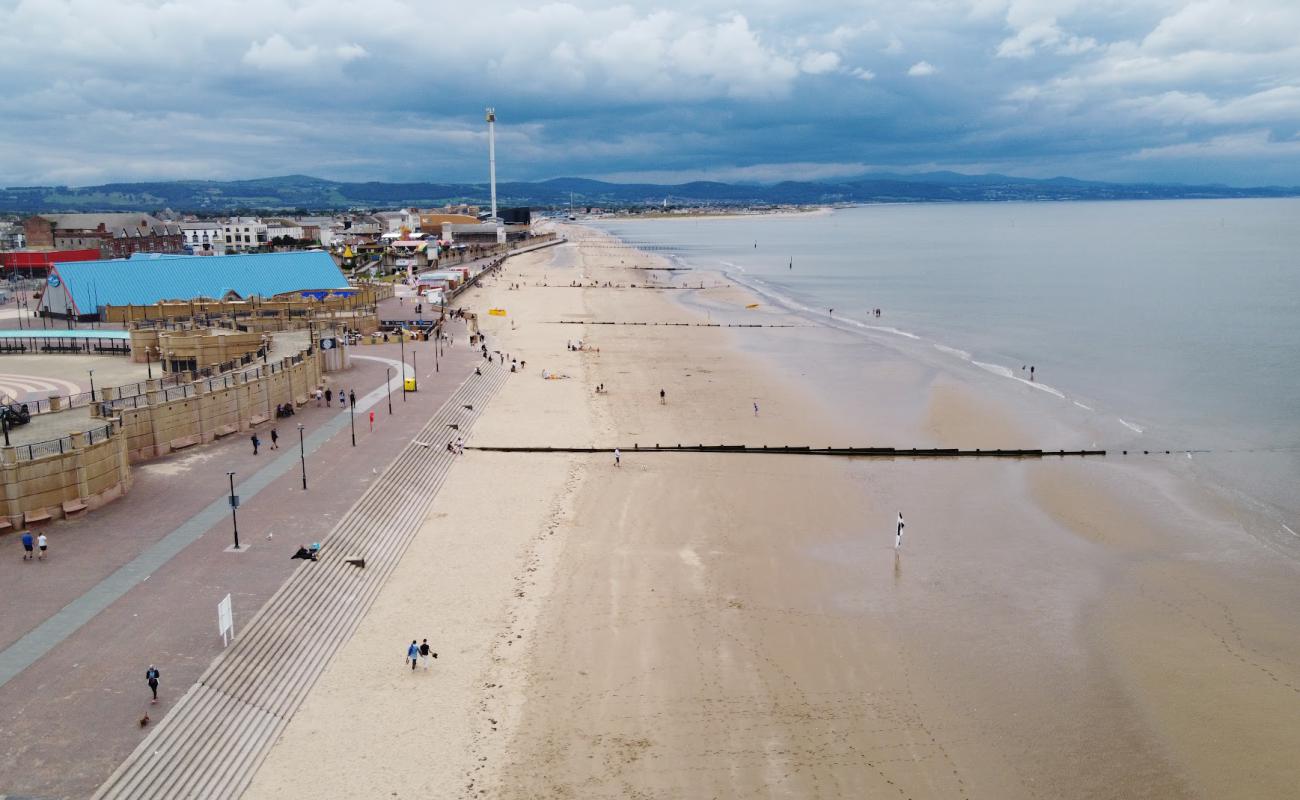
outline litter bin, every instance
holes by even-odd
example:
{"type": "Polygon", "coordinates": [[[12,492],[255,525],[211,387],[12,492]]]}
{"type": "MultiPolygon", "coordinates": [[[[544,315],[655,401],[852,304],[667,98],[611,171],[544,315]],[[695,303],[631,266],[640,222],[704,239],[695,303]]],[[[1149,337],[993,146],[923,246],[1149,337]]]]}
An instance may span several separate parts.
{"type": "Polygon", "coordinates": [[[405,391],[410,392],[416,391],[416,379],[413,377],[406,377],[404,380],[404,387],[405,391]]]}

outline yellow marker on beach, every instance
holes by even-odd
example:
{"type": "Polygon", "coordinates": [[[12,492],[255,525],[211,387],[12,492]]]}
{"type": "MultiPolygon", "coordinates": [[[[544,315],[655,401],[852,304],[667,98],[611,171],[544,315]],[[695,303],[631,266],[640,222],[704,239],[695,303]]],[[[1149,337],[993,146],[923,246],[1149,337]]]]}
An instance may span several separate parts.
{"type": "Polygon", "coordinates": [[[759,307],[758,303],[747,304],[746,307],[748,309],[754,309],[759,307]]]}
{"type": "Polygon", "coordinates": [[[503,308],[492,308],[488,310],[488,314],[492,316],[500,316],[502,317],[507,316],[507,311],[503,308]]]}

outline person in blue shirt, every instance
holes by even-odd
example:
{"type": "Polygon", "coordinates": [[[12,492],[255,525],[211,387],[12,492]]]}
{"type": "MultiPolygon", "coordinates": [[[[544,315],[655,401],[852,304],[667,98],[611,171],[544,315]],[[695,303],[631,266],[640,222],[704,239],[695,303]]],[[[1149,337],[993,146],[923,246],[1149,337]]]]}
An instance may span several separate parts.
{"type": "Polygon", "coordinates": [[[31,560],[33,557],[33,538],[30,531],[24,531],[21,538],[24,553],[23,560],[31,560]]]}
{"type": "Polygon", "coordinates": [[[411,664],[411,670],[415,670],[419,659],[420,651],[419,646],[415,640],[413,640],[408,648],[407,657],[411,664]]]}

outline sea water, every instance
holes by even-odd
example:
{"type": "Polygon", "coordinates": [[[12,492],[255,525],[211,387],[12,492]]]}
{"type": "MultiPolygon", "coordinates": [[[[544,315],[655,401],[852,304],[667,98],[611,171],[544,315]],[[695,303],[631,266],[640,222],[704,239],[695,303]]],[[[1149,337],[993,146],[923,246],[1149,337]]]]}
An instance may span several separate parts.
{"type": "Polygon", "coordinates": [[[1266,509],[1282,531],[1300,530],[1300,199],[912,204],[840,208],[829,213],[685,219],[606,219],[594,224],[626,241],[651,246],[686,266],[720,269],[807,316],[827,320],[874,337],[895,337],[950,358],[954,369],[979,369],[1015,382],[1030,380],[1056,401],[1097,414],[1102,431],[1113,425],[1114,439],[1099,446],[1189,450],[1229,485],[1266,509]]]}

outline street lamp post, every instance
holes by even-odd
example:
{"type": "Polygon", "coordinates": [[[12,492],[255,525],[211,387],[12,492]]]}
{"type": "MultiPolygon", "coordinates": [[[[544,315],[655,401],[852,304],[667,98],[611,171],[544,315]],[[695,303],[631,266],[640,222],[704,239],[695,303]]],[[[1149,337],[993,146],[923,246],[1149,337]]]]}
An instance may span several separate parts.
{"type": "Polygon", "coordinates": [[[3,430],[4,443],[6,447],[10,446],[9,431],[9,427],[7,421],[7,416],[0,410],[0,426],[3,430]]]}
{"type": "Polygon", "coordinates": [[[391,366],[386,368],[386,383],[388,406],[389,415],[392,415],[391,390],[391,375],[392,369],[391,366]]]}
{"type": "Polygon", "coordinates": [[[234,477],[236,473],[232,471],[228,471],[228,475],[230,483],[230,504],[232,512],[232,519],[234,534],[234,549],[239,550],[240,546],[237,522],[237,510],[238,500],[234,492],[234,477]]]}
{"type": "Polygon", "coordinates": [[[355,413],[354,415],[355,407],[354,403],[349,403],[350,420],[351,432],[352,446],[356,447],[355,426],[355,413]]]}
{"type": "Polygon", "coordinates": [[[148,346],[145,347],[145,352],[147,364],[148,376],[148,380],[152,381],[151,354],[152,348],[148,346]]]}
{"type": "Polygon", "coordinates": [[[404,348],[405,340],[405,328],[399,328],[400,332],[401,359],[403,366],[403,372],[401,377],[402,381],[402,398],[404,403],[406,399],[405,362],[404,348]]]}
{"type": "Polygon", "coordinates": [[[305,492],[307,489],[307,479],[305,465],[304,424],[298,423],[297,427],[300,435],[300,459],[302,471],[302,487],[305,492]]]}
{"type": "Polygon", "coordinates": [[[93,377],[94,369],[88,370],[90,383],[90,397],[92,403],[95,399],[95,389],[93,381],[93,377]]]}
{"type": "Polygon", "coordinates": [[[418,371],[416,357],[417,354],[413,347],[412,360],[412,364],[413,378],[415,379],[417,392],[418,390],[418,371]]]}

